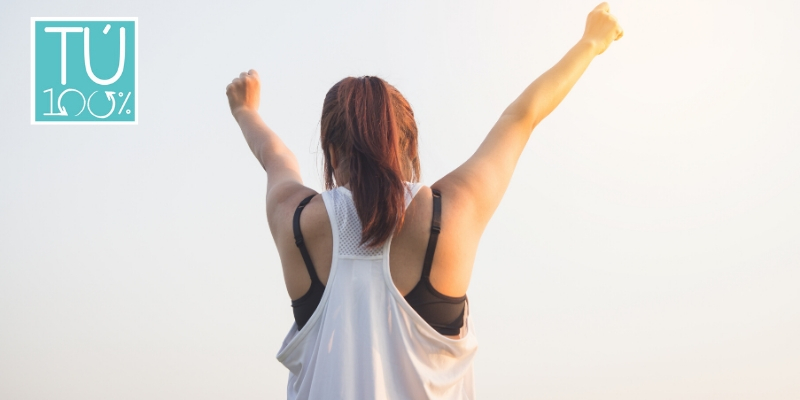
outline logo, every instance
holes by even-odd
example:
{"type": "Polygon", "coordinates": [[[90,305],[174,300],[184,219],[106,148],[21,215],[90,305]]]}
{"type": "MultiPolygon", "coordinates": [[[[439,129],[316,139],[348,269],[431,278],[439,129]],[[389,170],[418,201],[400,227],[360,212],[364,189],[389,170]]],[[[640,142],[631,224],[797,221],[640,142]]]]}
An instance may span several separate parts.
{"type": "Polygon", "coordinates": [[[138,18],[39,18],[33,17],[31,23],[31,124],[137,124],[138,86],[138,18]]]}

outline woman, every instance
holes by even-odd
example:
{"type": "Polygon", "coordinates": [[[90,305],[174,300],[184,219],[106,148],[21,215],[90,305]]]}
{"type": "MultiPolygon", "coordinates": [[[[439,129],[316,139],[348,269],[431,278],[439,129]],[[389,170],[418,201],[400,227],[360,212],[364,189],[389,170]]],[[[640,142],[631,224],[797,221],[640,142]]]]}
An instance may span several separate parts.
{"type": "Polygon", "coordinates": [[[321,195],[303,185],[295,157],[258,115],[260,88],[258,74],[253,70],[242,74],[226,87],[230,108],[255,156],[268,174],[267,219],[280,256],[287,289],[296,319],[277,357],[290,370],[288,398],[361,399],[372,398],[435,399],[473,399],[472,362],[476,347],[466,294],[480,237],[506,190],[519,157],[533,129],[560,103],[596,55],[603,53],[612,41],[622,38],[622,30],[603,2],[589,14],[583,36],[555,66],[534,81],[508,106],[474,154],[466,162],[428,188],[418,183],[417,130],[412,111],[400,92],[378,77],[346,78],[334,85],[325,97],[321,121],[321,143],[325,158],[326,189],[321,195]]]}

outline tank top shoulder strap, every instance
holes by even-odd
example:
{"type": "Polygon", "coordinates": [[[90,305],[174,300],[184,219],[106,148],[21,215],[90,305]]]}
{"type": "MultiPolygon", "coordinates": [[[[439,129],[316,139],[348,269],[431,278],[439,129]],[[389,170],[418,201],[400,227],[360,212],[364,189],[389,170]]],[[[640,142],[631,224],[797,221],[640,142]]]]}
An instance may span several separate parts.
{"type": "Polygon", "coordinates": [[[316,194],[312,194],[301,201],[294,214],[293,221],[293,231],[296,245],[300,251],[307,269],[312,282],[312,286],[316,283],[322,284],[316,273],[314,266],[307,249],[304,240],[300,227],[300,216],[304,208],[316,194]]]}
{"type": "Polygon", "coordinates": [[[430,236],[423,264],[422,276],[425,280],[429,280],[431,268],[436,246],[438,241],[438,237],[441,229],[441,192],[437,189],[431,189],[433,197],[433,209],[430,236]]]}

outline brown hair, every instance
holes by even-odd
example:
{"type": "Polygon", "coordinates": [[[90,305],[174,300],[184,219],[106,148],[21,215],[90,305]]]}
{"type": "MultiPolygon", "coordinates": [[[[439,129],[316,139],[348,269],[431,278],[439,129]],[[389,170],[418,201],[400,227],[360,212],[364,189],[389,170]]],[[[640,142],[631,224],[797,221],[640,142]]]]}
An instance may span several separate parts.
{"type": "Polygon", "coordinates": [[[420,173],[416,124],[411,106],[397,89],[382,79],[374,76],[363,76],[358,78],[347,77],[335,84],[328,92],[324,101],[321,120],[321,146],[325,157],[324,170],[326,190],[349,183],[356,209],[362,225],[362,244],[366,243],[370,247],[382,245],[403,224],[405,211],[405,181],[418,182],[420,173]],[[335,182],[334,169],[331,160],[331,145],[334,150],[338,165],[346,167],[341,178],[344,182],[335,182]]]}

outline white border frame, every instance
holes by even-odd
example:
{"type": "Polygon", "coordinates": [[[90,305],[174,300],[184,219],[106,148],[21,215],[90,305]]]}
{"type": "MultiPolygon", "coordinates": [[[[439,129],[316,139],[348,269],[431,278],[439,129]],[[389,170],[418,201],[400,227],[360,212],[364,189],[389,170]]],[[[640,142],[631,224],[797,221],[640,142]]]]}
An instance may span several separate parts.
{"type": "Polygon", "coordinates": [[[138,125],[139,119],[139,88],[138,63],[139,59],[138,48],[139,41],[138,38],[139,28],[138,17],[31,17],[31,67],[31,87],[30,91],[31,101],[31,125],[138,125]],[[110,121],[106,122],[100,121],[95,122],[81,121],[35,121],[35,71],[35,23],[39,21],[133,21],[135,25],[134,41],[135,53],[135,78],[135,89],[136,94],[134,103],[136,112],[134,117],[134,121],[110,121]]]}

